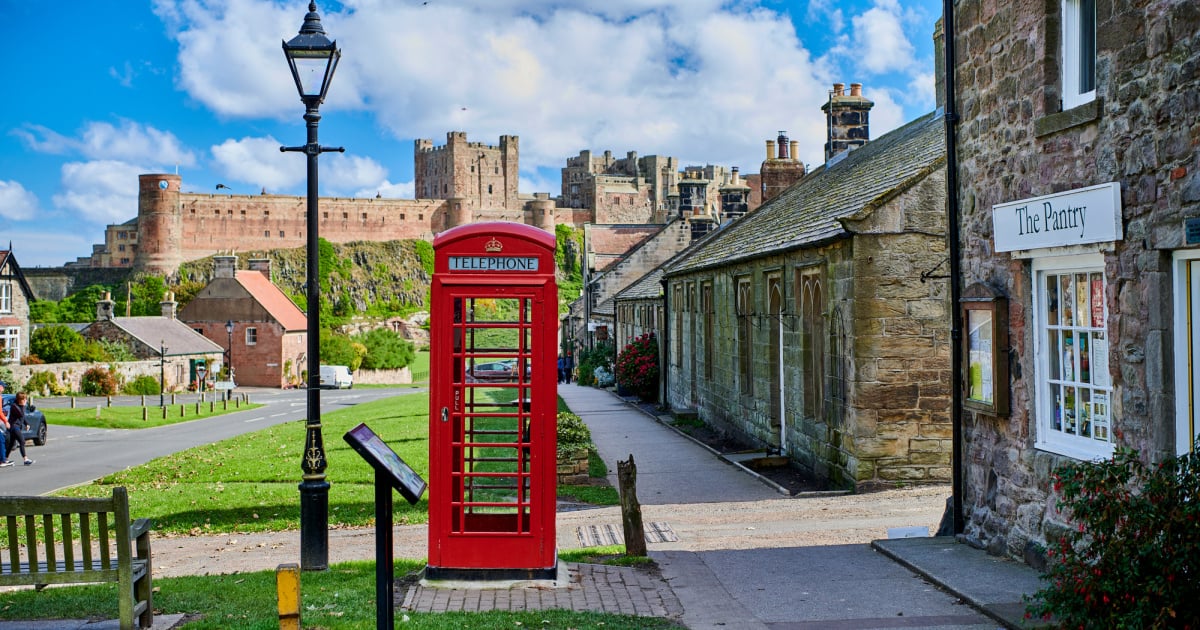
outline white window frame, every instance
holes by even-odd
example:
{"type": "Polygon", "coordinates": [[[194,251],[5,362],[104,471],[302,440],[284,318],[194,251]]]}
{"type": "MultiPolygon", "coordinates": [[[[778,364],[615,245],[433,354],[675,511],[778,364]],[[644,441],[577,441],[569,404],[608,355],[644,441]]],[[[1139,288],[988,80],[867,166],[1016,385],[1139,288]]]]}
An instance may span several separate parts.
{"type": "Polygon", "coordinates": [[[19,361],[21,357],[21,327],[5,327],[0,329],[0,347],[4,352],[2,359],[4,363],[15,363],[19,361]]]}
{"type": "MultiPolygon", "coordinates": [[[[1051,374],[1046,307],[1043,295],[1046,274],[1083,273],[1100,273],[1105,292],[1109,292],[1108,279],[1104,274],[1104,259],[1102,253],[1035,258],[1032,265],[1035,378],[1036,387],[1035,404],[1036,429],[1035,448],[1082,460],[1092,460],[1110,458],[1114,450],[1114,436],[1118,421],[1113,412],[1114,395],[1111,374],[1107,375],[1107,387],[1099,385],[1095,376],[1100,369],[1107,371],[1107,361],[1091,360],[1089,365],[1092,376],[1090,390],[1108,392],[1108,440],[1102,441],[1088,437],[1071,435],[1053,428],[1054,400],[1051,391],[1051,374]]],[[[1098,330],[1107,334],[1109,316],[1105,299],[1103,324],[1098,330]]]]}
{"type": "Polygon", "coordinates": [[[1094,101],[1096,95],[1096,70],[1097,48],[1095,0],[1062,0],[1062,106],[1065,110],[1094,101]],[[1086,78],[1083,67],[1086,62],[1090,65],[1090,86],[1082,84],[1086,78]],[[1085,9],[1091,12],[1090,16],[1085,15],[1085,9]]]}
{"type": "Polygon", "coordinates": [[[257,327],[247,327],[245,330],[245,345],[252,346],[257,344],[257,327]]]}
{"type": "Polygon", "coordinates": [[[1188,292],[1188,268],[1190,263],[1200,259],[1200,250],[1191,249],[1175,251],[1173,255],[1174,270],[1173,285],[1175,367],[1176,447],[1176,454],[1182,456],[1192,450],[1193,431],[1192,410],[1193,401],[1200,393],[1193,390],[1189,377],[1190,373],[1189,367],[1200,369],[1189,356],[1195,357],[1200,348],[1195,347],[1196,339],[1189,339],[1192,320],[1198,316],[1194,307],[1190,313],[1187,302],[1188,292]]]}
{"type": "Polygon", "coordinates": [[[0,313],[13,313],[13,290],[12,292],[13,287],[11,281],[0,282],[0,313]]]}

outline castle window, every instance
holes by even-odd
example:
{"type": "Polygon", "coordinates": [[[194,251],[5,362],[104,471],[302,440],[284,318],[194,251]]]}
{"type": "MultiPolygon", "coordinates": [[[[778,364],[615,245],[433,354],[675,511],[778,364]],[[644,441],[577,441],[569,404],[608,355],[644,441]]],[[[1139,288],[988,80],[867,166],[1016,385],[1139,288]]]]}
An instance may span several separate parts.
{"type": "Polygon", "coordinates": [[[361,217],[363,221],[366,221],[368,217],[367,214],[366,212],[362,213],[361,217]]]}
{"type": "Polygon", "coordinates": [[[214,209],[214,215],[219,216],[220,214],[220,210],[218,209],[214,209]]]}
{"type": "Polygon", "coordinates": [[[120,244],[119,246],[118,244],[118,251],[122,252],[126,251],[126,247],[124,244],[120,244]]]}
{"type": "Polygon", "coordinates": [[[493,192],[493,185],[489,184],[488,187],[488,194],[492,194],[493,192]]]}
{"type": "Polygon", "coordinates": [[[419,214],[418,217],[418,221],[423,221],[424,219],[423,214],[419,214]]]}
{"type": "Polygon", "coordinates": [[[329,213],[326,211],[322,213],[323,215],[322,219],[328,219],[329,217],[329,213]]]}
{"type": "Polygon", "coordinates": [[[444,182],[443,185],[442,190],[443,194],[446,194],[448,189],[446,184],[444,182]]]}
{"type": "Polygon", "coordinates": [[[494,174],[499,174],[499,169],[500,168],[496,167],[494,169],[494,174]]]}
{"type": "Polygon", "coordinates": [[[399,217],[401,221],[404,221],[405,219],[405,214],[401,213],[399,217]]]}
{"type": "Polygon", "coordinates": [[[1062,6],[1062,105],[1064,110],[1093,101],[1096,94],[1096,0],[1064,0],[1062,6]]]}
{"type": "Polygon", "coordinates": [[[279,238],[285,238],[285,231],[283,230],[279,230],[279,238]]]}
{"type": "Polygon", "coordinates": [[[269,238],[270,236],[270,232],[271,231],[268,230],[264,231],[264,236],[265,238],[269,238]]]}
{"type": "Polygon", "coordinates": [[[475,167],[473,164],[470,168],[470,172],[473,173],[475,172],[475,167]]]}
{"type": "Polygon", "coordinates": [[[265,217],[269,217],[269,211],[264,211],[263,216],[265,217]]]}
{"type": "Polygon", "coordinates": [[[129,264],[130,260],[129,258],[121,258],[120,261],[121,265],[125,265],[129,264]]]}
{"type": "Polygon", "coordinates": [[[228,215],[232,215],[233,213],[232,209],[228,209],[227,212],[228,215]]]}
{"type": "Polygon", "coordinates": [[[246,211],[241,209],[240,214],[243,217],[245,217],[246,213],[246,211]]]}
{"type": "Polygon", "coordinates": [[[245,345],[252,346],[257,344],[257,331],[256,327],[248,327],[245,331],[245,345]]]}
{"type": "Polygon", "coordinates": [[[347,220],[348,218],[348,212],[343,212],[343,220],[347,220]]]}

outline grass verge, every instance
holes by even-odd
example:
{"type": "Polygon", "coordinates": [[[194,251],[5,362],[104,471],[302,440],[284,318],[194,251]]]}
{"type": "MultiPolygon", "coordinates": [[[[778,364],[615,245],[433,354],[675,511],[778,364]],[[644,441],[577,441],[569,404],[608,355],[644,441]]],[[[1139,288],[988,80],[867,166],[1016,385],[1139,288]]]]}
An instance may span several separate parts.
{"type": "MultiPolygon", "coordinates": [[[[241,574],[155,579],[155,607],[158,614],[185,614],[199,617],[181,626],[189,630],[266,630],[278,628],[274,571],[261,571],[241,574]]],[[[329,630],[353,630],[375,628],[375,562],[360,561],[332,565],[328,571],[302,573],[301,580],[302,627],[329,630]]],[[[397,626],[419,630],[451,628],[493,629],[534,628],[602,628],[606,630],[679,628],[668,620],[622,615],[551,610],[547,611],[428,614],[396,612],[397,626]]],[[[41,591],[26,589],[0,594],[0,620],[16,620],[90,618],[97,619],[114,619],[118,617],[116,584],[48,588],[41,591]]],[[[395,564],[396,576],[402,576],[421,570],[424,562],[398,559],[395,564]]]]}
{"type": "Polygon", "coordinates": [[[231,400],[227,405],[220,400],[200,403],[186,403],[167,405],[165,418],[161,407],[154,406],[143,407],[121,406],[66,409],[50,408],[39,408],[44,414],[48,425],[60,425],[112,429],[139,429],[150,428],[232,413],[261,407],[264,405],[244,402],[235,407],[231,400]],[[145,408],[146,418],[142,419],[145,408]]]}

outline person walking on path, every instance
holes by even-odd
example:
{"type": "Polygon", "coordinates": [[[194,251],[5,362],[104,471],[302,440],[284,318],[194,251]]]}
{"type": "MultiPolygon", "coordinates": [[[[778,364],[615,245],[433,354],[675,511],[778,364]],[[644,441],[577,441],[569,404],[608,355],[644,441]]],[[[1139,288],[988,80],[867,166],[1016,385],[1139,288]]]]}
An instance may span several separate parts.
{"type": "MultiPolygon", "coordinates": [[[[8,456],[7,444],[10,431],[10,424],[6,413],[0,404],[0,436],[4,436],[0,441],[0,467],[8,467],[14,464],[8,460],[8,456]]],[[[6,388],[6,383],[0,380],[0,396],[2,396],[6,388]]]]}
{"type": "MultiPolygon", "coordinates": [[[[27,402],[27,393],[19,392],[15,397],[13,403],[8,409],[9,430],[7,434],[7,452],[12,454],[14,442],[19,449],[23,459],[24,465],[28,466],[36,463],[26,455],[24,431],[27,427],[27,422],[25,416],[25,406],[27,402]]],[[[0,405],[0,412],[4,411],[2,405],[0,405]]]]}

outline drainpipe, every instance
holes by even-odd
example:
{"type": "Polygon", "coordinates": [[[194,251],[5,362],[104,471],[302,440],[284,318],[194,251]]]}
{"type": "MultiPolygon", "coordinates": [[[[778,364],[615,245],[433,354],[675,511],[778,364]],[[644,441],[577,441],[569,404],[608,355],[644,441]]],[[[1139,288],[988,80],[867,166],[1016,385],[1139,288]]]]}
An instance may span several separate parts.
{"type": "Polygon", "coordinates": [[[947,190],[948,246],[949,251],[951,314],[951,370],[953,385],[951,392],[952,416],[952,502],[953,530],[956,535],[963,533],[965,526],[963,503],[963,447],[962,372],[962,324],[959,303],[961,292],[960,238],[956,144],[956,124],[958,119],[955,102],[955,72],[956,66],[955,49],[954,0],[943,0],[944,39],[945,107],[944,113],[946,144],[947,172],[946,182],[947,190]]]}
{"type": "Polygon", "coordinates": [[[660,352],[662,393],[661,399],[663,409],[669,412],[671,408],[669,394],[670,340],[670,308],[668,286],[668,281],[665,277],[660,279],[663,295],[663,318],[662,333],[659,346],[660,352]]]}

